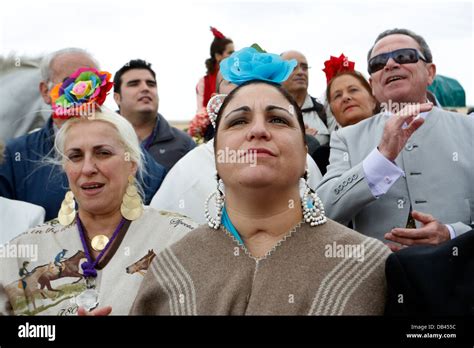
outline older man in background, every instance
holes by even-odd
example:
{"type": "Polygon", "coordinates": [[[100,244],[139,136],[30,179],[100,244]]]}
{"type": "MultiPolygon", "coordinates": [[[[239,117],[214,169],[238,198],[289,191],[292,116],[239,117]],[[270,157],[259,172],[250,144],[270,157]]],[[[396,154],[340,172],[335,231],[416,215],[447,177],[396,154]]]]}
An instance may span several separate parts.
{"type": "Polygon", "coordinates": [[[328,117],[324,109],[324,106],[308,93],[309,79],[309,66],[306,57],[301,53],[297,51],[288,51],[281,54],[281,57],[286,60],[295,59],[298,63],[290,76],[282,85],[290,94],[300,107],[302,111],[307,134],[314,136],[321,146],[329,143],[331,131],[335,128],[335,119],[331,116],[328,117]]]}
{"type": "Polygon", "coordinates": [[[369,236],[398,243],[389,245],[396,251],[402,246],[421,244],[439,244],[467,232],[474,217],[474,168],[472,159],[474,126],[474,120],[461,114],[444,111],[427,102],[427,88],[433,81],[436,71],[430,48],[422,37],[407,29],[392,29],[379,34],[368,54],[368,65],[373,93],[384,111],[351,127],[346,127],[332,133],[331,141],[330,165],[317,190],[325,205],[327,216],[345,225],[352,220],[354,229],[369,236]]]}

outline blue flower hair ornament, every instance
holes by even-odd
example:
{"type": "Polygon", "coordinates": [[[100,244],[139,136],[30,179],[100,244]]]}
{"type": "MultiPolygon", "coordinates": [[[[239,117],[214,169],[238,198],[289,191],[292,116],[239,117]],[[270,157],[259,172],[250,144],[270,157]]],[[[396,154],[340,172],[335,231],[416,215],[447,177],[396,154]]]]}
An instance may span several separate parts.
{"type": "Polygon", "coordinates": [[[279,55],[261,52],[252,47],[247,47],[235,52],[230,56],[221,61],[220,66],[220,70],[224,79],[234,84],[239,85],[252,80],[261,80],[280,84],[288,78],[296,66],[298,62],[294,59],[288,61],[282,59],[279,55]]]}

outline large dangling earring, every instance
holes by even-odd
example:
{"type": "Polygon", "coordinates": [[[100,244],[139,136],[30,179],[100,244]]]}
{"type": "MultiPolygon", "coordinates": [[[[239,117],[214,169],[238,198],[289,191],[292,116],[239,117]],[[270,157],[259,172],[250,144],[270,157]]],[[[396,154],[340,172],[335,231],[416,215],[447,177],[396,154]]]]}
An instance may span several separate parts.
{"type": "Polygon", "coordinates": [[[306,170],[303,178],[306,188],[304,194],[303,193],[302,205],[304,220],[312,226],[315,226],[323,224],[327,221],[325,214],[324,207],[322,202],[315,192],[311,189],[307,183],[308,175],[308,171],[306,170]],[[309,200],[310,197],[312,201],[309,200]]]}
{"type": "Polygon", "coordinates": [[[58,213],[58,219],[60,224],[64,226],[67,226],[73,222],[75,218],[76,214],[74,196],[72,191],[68,191],[65,196],[64,200],[62,202],[61,207],[58,213]]]}
{"type": "Polygon", "coordinates": [[[135,184],[135,178],[131,174],[128,178],[128,185],[122,201],[121,208],[121,213],[124,218],[128,220],[133,221],[137,219],[142,215],[143,211],[143,207],[142,200],[139,193],[136,185],[135,184]]]}
{"type": "Polygon", "coordinates": [[[225,197],[223,193],[220,188],[223,183],[217,172],[215,176],[217,183],[217,190],[209,195],[205,202],[205,215],[208,222],[209,227],[216,229],[219,229],[221,222],[222,215],[222,211],[224,206],[225,197]],[[210,214],[209,207],[209,202],[215,195],[215,205],[217,213],[217,217],[213,218],[210,214]]]}

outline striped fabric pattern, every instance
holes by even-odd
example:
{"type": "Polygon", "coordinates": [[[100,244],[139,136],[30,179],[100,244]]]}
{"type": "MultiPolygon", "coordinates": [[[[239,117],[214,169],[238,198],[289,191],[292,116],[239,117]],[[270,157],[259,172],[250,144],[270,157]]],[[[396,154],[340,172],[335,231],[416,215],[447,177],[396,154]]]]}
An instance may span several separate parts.
{"type": "Polygon", "coordinates": [[[380,241],[360,234],[328,219],[326,224],[316,227],[303,224],[275,245],[264,257],[256,258],[238,244],[234,237],[226,230],[215,230],[203,225],[156,256],[147,276],[143,280],[139,294],[131,311],[133,315],[325,315],[382,315],[384,311],[386,287],[384,263],[391,250],[380,241]]]}
{"type": "Polygon", "coordinates": [[[362,244],[364,249],[368,251],[364,256],[363,265],[364,266],[360,267],[361,262],[354,258],[345,258],[323,279],[314,299],[308,315],[342,315],[349,299],[363,282],[367,278],[379,267],[384,264],[388,253],[388,249],[376,240],[371,238],[366,238],[362,244]]]}
{"type": "Polygon", "coordinates": [[[186,272],[184,268],[172,251],[168,248],[167,248],[155,258],[156,262],[153,262],[151,266],[151,270],[162,288],[165,289],[169,299],[170,315],[197,315],[196,302],[196,293],[194,285],[190,275],[186,272]]]}

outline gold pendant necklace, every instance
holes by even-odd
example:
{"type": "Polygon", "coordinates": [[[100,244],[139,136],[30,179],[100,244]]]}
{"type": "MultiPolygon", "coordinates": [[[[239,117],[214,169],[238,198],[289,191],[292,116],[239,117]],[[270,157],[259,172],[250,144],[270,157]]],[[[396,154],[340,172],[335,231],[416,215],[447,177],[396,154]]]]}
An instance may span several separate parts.
{"type": "Polygon", "coordinates": [[[91,243],[92,248],[96,251],[99,252],[103,250],[105,248],[109,241],[109,238],[105,235],[96,235],[96,236],[92,238],[91,243]]]}

